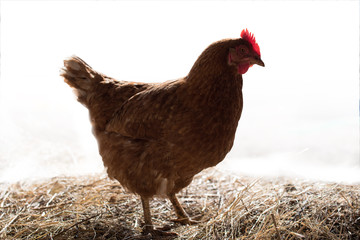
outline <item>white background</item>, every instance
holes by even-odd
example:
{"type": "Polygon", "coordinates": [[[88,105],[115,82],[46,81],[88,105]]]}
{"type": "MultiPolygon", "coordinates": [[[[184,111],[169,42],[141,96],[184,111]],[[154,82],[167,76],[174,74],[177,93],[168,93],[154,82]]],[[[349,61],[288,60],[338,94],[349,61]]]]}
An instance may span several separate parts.
{"type": "Polygon", "coordinates": [[[244,107],[233,149],[224,162],[219,165],[220,169],[230,169],[237,174],[264,176],[293,176],[350,183],[360,182],[359,139],[359,1],[186,1],[182,2],[168,1],[1,1],[0,155],[0,181],[12,181],[32,177],[47,177],[62,174],[79,174],[103,171],[101,159],[97,152],[96,142],[91,133],[87,110],[76,101],[70,89],[58,75],[63,59],[74,54],[81,57],[95,69],[119,80],[158,82],[185,76],[200,53],[212,42],[225,38],[237,38],[244,27],[254,33],[260,48],[265,68],[254,66],[244,76],[244,107]]]}

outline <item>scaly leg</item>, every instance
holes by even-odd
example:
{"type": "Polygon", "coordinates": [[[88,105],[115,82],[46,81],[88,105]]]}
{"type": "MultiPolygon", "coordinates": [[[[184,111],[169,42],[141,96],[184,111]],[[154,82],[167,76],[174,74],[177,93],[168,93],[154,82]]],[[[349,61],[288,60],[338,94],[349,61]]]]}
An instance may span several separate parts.
{"type": "Polygon", "coordinates": [[[174,208],[175,212],[177,216],[177,219],[172,220],[175,222],[178,222],[184,225],[186,224],[191,225],[193,225],[199,223],[198,221],[191,220],[182,207],[177,198],[175,195],[176,194],[169,194],[168,197],[170,200],[174,208]]]}
{"type": "Polygon", "coordinates": [[[143,234],[145,234],[146,235],[150,233],[153,236],[177,236],[177,234],[173,232],[166,232],[156,229],[154,229],[151,218],[150,206],[149,202],[149,198],[141,197],[141,200],[144,213],[144,218],[145,224],[143,234]]]}
{"type": "Polygon", "coordinates": [[[154,229],[153,228],[151,217],[150,209],[149,200],[148,198],[141,197],[142,207],[143,207],[144,215],[145,227],[144,225],[145,232],[149,232],[154,229]]]}

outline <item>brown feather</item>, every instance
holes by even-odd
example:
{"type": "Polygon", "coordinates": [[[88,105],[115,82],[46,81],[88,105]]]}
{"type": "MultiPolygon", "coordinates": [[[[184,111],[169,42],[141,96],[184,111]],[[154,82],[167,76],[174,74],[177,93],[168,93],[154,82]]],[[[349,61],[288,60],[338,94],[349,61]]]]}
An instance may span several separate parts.
{"type": "Polygon", "coordinates": [[[242,109],[242,76],[236,73],[236,68],[228,65],[227,60],[229,49],[241,44],[247,44],[241,39],[227,39],[212,44],[202,53],[187,76],[178,80],[155,84],[150,84],[119,81],[98,73],[78,57],[73,57],[65,61],[65,67],[62,74],[66,82],[77,91],[78,100],[89,109],[93,132],[98,142],[100,153],[109,176],[116,179],[125,187],[131,191],[147,198],[156,195],[167,195],[176,193],[189,184],[195,174],[222,161],[233,145],[235,133],[242,109]]]}

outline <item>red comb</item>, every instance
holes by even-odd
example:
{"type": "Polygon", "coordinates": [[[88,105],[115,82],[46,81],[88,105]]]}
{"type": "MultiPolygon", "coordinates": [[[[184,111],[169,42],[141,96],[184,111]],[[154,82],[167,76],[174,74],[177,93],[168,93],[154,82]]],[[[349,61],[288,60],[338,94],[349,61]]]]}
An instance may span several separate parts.
{"type": "Polygon", "coordinates": [[[255,52],[260,56],[260,50],[259,46],[256,42],[254,35],[247,30],[248,29],[243,29],[240,36],[241,36],[241,38],[249,42],[252,46],[255,52]]]}

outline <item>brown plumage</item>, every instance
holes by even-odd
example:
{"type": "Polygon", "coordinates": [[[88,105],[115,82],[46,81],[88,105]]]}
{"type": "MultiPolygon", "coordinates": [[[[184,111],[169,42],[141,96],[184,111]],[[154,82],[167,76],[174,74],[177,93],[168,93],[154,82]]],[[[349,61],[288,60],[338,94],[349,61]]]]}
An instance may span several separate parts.
{"type": "Polygon", "coordinates": [[[174,206],[179,222],[187,224],[194,223],[189,218],[180,205],[175,194],[190,184],[195,174],[222,161],[232,147],[237,125],[241,115],[243,103],[242,96],[242,88],[243,82],[241,74],[254,64],[264,65],[252,42],[242,35],[242,38],[221,40],[210,45],[199,57],[186,77],[177,80],[151,84],[121,81],[113,79],[95,71],[81,59],[77,57],[72,57],[64,61],[65,66],[61,74],[65,80],[74,90],[80,102],[89,109],[90,117],[94,135],[98,142],[100,152],[109,177],[116,179],[126,188],[132,192],[140,195],[144,209],[145,231],[156,234],[161,233],[152,227],[149,205],[149,199],[156,195],[167,196],[174,206]]]}

